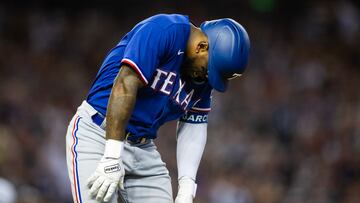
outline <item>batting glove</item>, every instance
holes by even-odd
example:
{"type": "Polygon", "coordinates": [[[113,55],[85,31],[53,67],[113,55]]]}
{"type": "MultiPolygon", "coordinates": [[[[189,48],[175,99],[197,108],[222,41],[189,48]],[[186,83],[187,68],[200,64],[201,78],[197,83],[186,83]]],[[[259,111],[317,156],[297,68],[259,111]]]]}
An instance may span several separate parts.
{"type": "Polygon", "coordinates": [[[98,201],[102,201],[106,202],[110,201],[112,196],[117,190],[118,186],[123,190],[123,183],[125,172],[124,167],[122,161],[120,157],[122,151],[124,147],[124,143],[120,141],[110,139],[106,141],[104,154],[97,167],[96,171],[92,174],[88,180],[88,184],[87,184],[90,189],[90,196],[98,201]]]}
{"type": "Polygon", "coordinates": [[[193,203],[193,198],[195,198],[196,191],[197,187],[197,185],[194,180],[189,177],[184,176],[179,179],[179,183],[178,192],[177,196],[175,200],[175,203],[193,203]]]}

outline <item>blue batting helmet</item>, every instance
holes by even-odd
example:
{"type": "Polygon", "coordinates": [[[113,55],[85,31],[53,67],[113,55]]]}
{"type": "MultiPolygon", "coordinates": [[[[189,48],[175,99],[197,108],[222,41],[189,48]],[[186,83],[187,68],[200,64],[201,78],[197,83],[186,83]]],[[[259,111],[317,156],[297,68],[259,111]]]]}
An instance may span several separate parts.
{"type": "Polygon", "coordinates": [[[242,74],[245,70],[248,60],[250,45],[249,37],[245,29],[238,23],[234,20],[229,18],[221,19],[203,22],[200,27],[203,32],[207,35],[209,43],[208,60],[208,79],[211,86],[218,91],[222,92],[226,91],[228,80],[234,77],[242,74]]]}

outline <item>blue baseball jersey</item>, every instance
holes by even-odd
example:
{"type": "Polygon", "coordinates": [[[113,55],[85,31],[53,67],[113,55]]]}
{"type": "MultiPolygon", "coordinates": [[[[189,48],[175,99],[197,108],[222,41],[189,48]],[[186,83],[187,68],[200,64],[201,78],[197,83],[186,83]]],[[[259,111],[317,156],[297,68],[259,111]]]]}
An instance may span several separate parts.
{"type": "Polygon", "coordinates": [[[122,65],[126,65],[136,71],[139,76],[145,85],[143,88],[139,89],[134,109],[128,123],[126,131],[138,137],[156,138],[156,133],[159,127],[167,121],[179,119],[184,122],[197,123],[202,123],[207,122],[207,115],[210,110],[211,94],[212,89],[207,82],[199,83],[182,80],[180,73],[180,68],[185,56],[184,53],[190,33],[190,22],[187,16],[175,14],[170,15],[160,14],[146,19],[137,24],[134,28],[123,37],[117,45],[109,52],[97,74],[87,97],[87,102],[95,108],[98,112],[104,116],[106,115],[107,106],[114,80],[118,73],[122,65]]]}

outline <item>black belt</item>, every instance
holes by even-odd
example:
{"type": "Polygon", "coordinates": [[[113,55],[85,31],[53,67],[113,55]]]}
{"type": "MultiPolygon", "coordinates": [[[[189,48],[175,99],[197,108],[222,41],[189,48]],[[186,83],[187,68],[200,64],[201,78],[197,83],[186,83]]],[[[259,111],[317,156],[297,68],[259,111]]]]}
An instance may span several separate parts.
{"type": "MultiPolygon", "coordinates": [[[[126,136],[125,141],[126,139],[128,143],[133,144],[145,144],[147,142],[148,138],[144,137],[137,137],[130,133],[131,132],[126,132],[126,136]]],[[[99,126],[102,124],[105,118],[101,115],[102,114],[97,113],[96,114],[92,116],[92,118],[93,122],[99,126]]]]}
{"type": "Polygon", "coordinates": [[[128,133],[127,131],[125,140],[127,140],[127,142],[134,145],[137,144],[145,144],[149,139],[145,137],[137,137],[132,134],[129,131],[128,133]]]}

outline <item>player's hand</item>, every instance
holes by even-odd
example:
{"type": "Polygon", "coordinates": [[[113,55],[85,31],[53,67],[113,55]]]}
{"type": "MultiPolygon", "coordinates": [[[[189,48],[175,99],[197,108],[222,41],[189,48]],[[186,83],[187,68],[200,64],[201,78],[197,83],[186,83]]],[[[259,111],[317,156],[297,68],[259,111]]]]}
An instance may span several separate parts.
{"type": "Polygon", "coordinates": [[[90,189],[90,196],[98,201],[103,202],[101,201],[107,202],[111,200],[112,196],[117,190],[118,186],[123,190],[123,183],[125,172],[123,164],[121,159],[120,154],[122,150],[123,144],[119,144],[120,141],[112,140],[110,144],[108,144],[108,140],[105,147],[105,152],[97,167],[96,171],[92,174],[88,180],[88,184],[87,184],[90,189]]]}
{"type": "Polygon", "coordinates": [[[196,192],[196,188],[197,186],[193,179],[192,179],[188,177],[181,177],[179,180],[179,182],[178,193],[174,203],[193,203],[193,199],[195,196],[196,192]]]}

